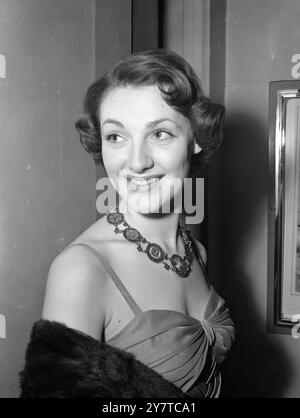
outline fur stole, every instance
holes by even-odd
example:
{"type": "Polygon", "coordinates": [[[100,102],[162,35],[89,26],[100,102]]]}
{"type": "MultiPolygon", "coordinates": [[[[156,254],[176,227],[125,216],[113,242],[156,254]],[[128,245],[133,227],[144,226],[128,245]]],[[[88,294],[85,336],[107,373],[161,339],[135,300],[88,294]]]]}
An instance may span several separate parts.
{"type": "Polygon", "coordinates": [[[30,341],[27,348],[24,368],[20,373],[21,398],[154,398],[188,398],[188,396],[173,384],[169,382],[156,372],[139,361],[131,354],[100,342],[86,334],[58,322],[40,319],[33,326],[30,341]]]}

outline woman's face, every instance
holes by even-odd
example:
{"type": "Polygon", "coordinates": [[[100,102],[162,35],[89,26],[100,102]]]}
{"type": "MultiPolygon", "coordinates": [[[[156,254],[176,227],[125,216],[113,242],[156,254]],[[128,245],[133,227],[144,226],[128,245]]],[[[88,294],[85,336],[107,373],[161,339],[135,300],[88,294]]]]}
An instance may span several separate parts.
{"type": "Polygon", "coordinates": [[[104,166],[109,177],[121,198],[125,200],[132,210],[142,213],[150,213],[169,212],[171,198],[181,196],[183,179],[189,175],[190,162],[192,154],[201,151],[193,139],[191,125],[188,119],[165,102],[157,86],[145,86],[139,87],[127,86],[115,88],[106,95],[100,106],[100,122],[102,138],[102,153],[104,166]]]}

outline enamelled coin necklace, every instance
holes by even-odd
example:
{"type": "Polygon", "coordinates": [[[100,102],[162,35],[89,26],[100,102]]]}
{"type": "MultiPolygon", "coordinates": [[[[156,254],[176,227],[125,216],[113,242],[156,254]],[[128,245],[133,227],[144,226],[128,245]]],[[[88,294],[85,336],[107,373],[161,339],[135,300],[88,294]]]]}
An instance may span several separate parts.
{"type": "Polygon", "coordinates": [[[162,263],[165,269],[170,270],[176,273],[181,277],[187,277],[191,269],[191,265],[193,258],[193,254],[191,246],[192,245],[191,241],[188,237],[186,232],[179,222],[178,228],[183,238],[185,247],[185,252],[183,257],[177,254],[170,256],[157,244],[149,241],[136,229],[130,226],[126,221],[123,214],[119,212],[118,204],[116,205],[113,210],[106,210],[107,222],[115,226],[114,233],[123,233],[124,238],[137,244],[137,251],[146,253],[149,259],[153,262],[158,263],[162,263]],[[122,226],[122,229],[119,227],[122,226]]]}

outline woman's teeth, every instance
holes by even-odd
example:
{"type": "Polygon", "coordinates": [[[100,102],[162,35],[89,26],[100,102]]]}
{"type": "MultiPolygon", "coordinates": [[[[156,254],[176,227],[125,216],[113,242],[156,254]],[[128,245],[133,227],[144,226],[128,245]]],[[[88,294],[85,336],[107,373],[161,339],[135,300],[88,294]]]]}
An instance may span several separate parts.
{"type": "Polygon", "coordinates": [[[130,184],[135,188],[142,189],[146,189],[153,184],[158,182],[159,180],[159,178],[158,177],[154,177],[147,180],[131,178],[129,184],[130,184]]]}
{"type": "Polygon", "coordinates": [[[147,180],[137,179],[131,179],[131,181],[135,184],[144,186],[145,185],[151,184],[152,183],[158,180],[158,178],[151,178],[147,180]]]}

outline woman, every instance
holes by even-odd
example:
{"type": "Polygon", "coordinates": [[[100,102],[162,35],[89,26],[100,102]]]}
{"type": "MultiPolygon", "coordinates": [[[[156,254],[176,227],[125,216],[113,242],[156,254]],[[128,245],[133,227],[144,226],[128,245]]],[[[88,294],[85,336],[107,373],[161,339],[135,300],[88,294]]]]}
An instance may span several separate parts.
{"type": "Polygon", "coordinates": [[[117,63],[110,71],[88,89],[85,101],[85,115],[76,124],[84,148],[92,154],[97,163],[102,163],[119,196],[119,205],[108,210],[106,215],[92,225],[58,255],[52,263],[49,273],[42,317],[33,330],[21,382],[23,397],[46,396],[115,396],[146,397],[173,396],[214,397],[219,395],[221,380],[218,365],[226,356],[234,338],[234,328],[223,300],[209,283],[205,273],[206,252],[202,244],[185,231],[179,223],[180,196],[185,178],[189,177],[192,166],[203,166],[218,147],[222,138],[223,107],[213,103],[203,95],[198,78],[189,64],[173,52],[160,49],[133,54],[117,63]],[[45,352],[51,360],[45,360],[45,352]]]}

